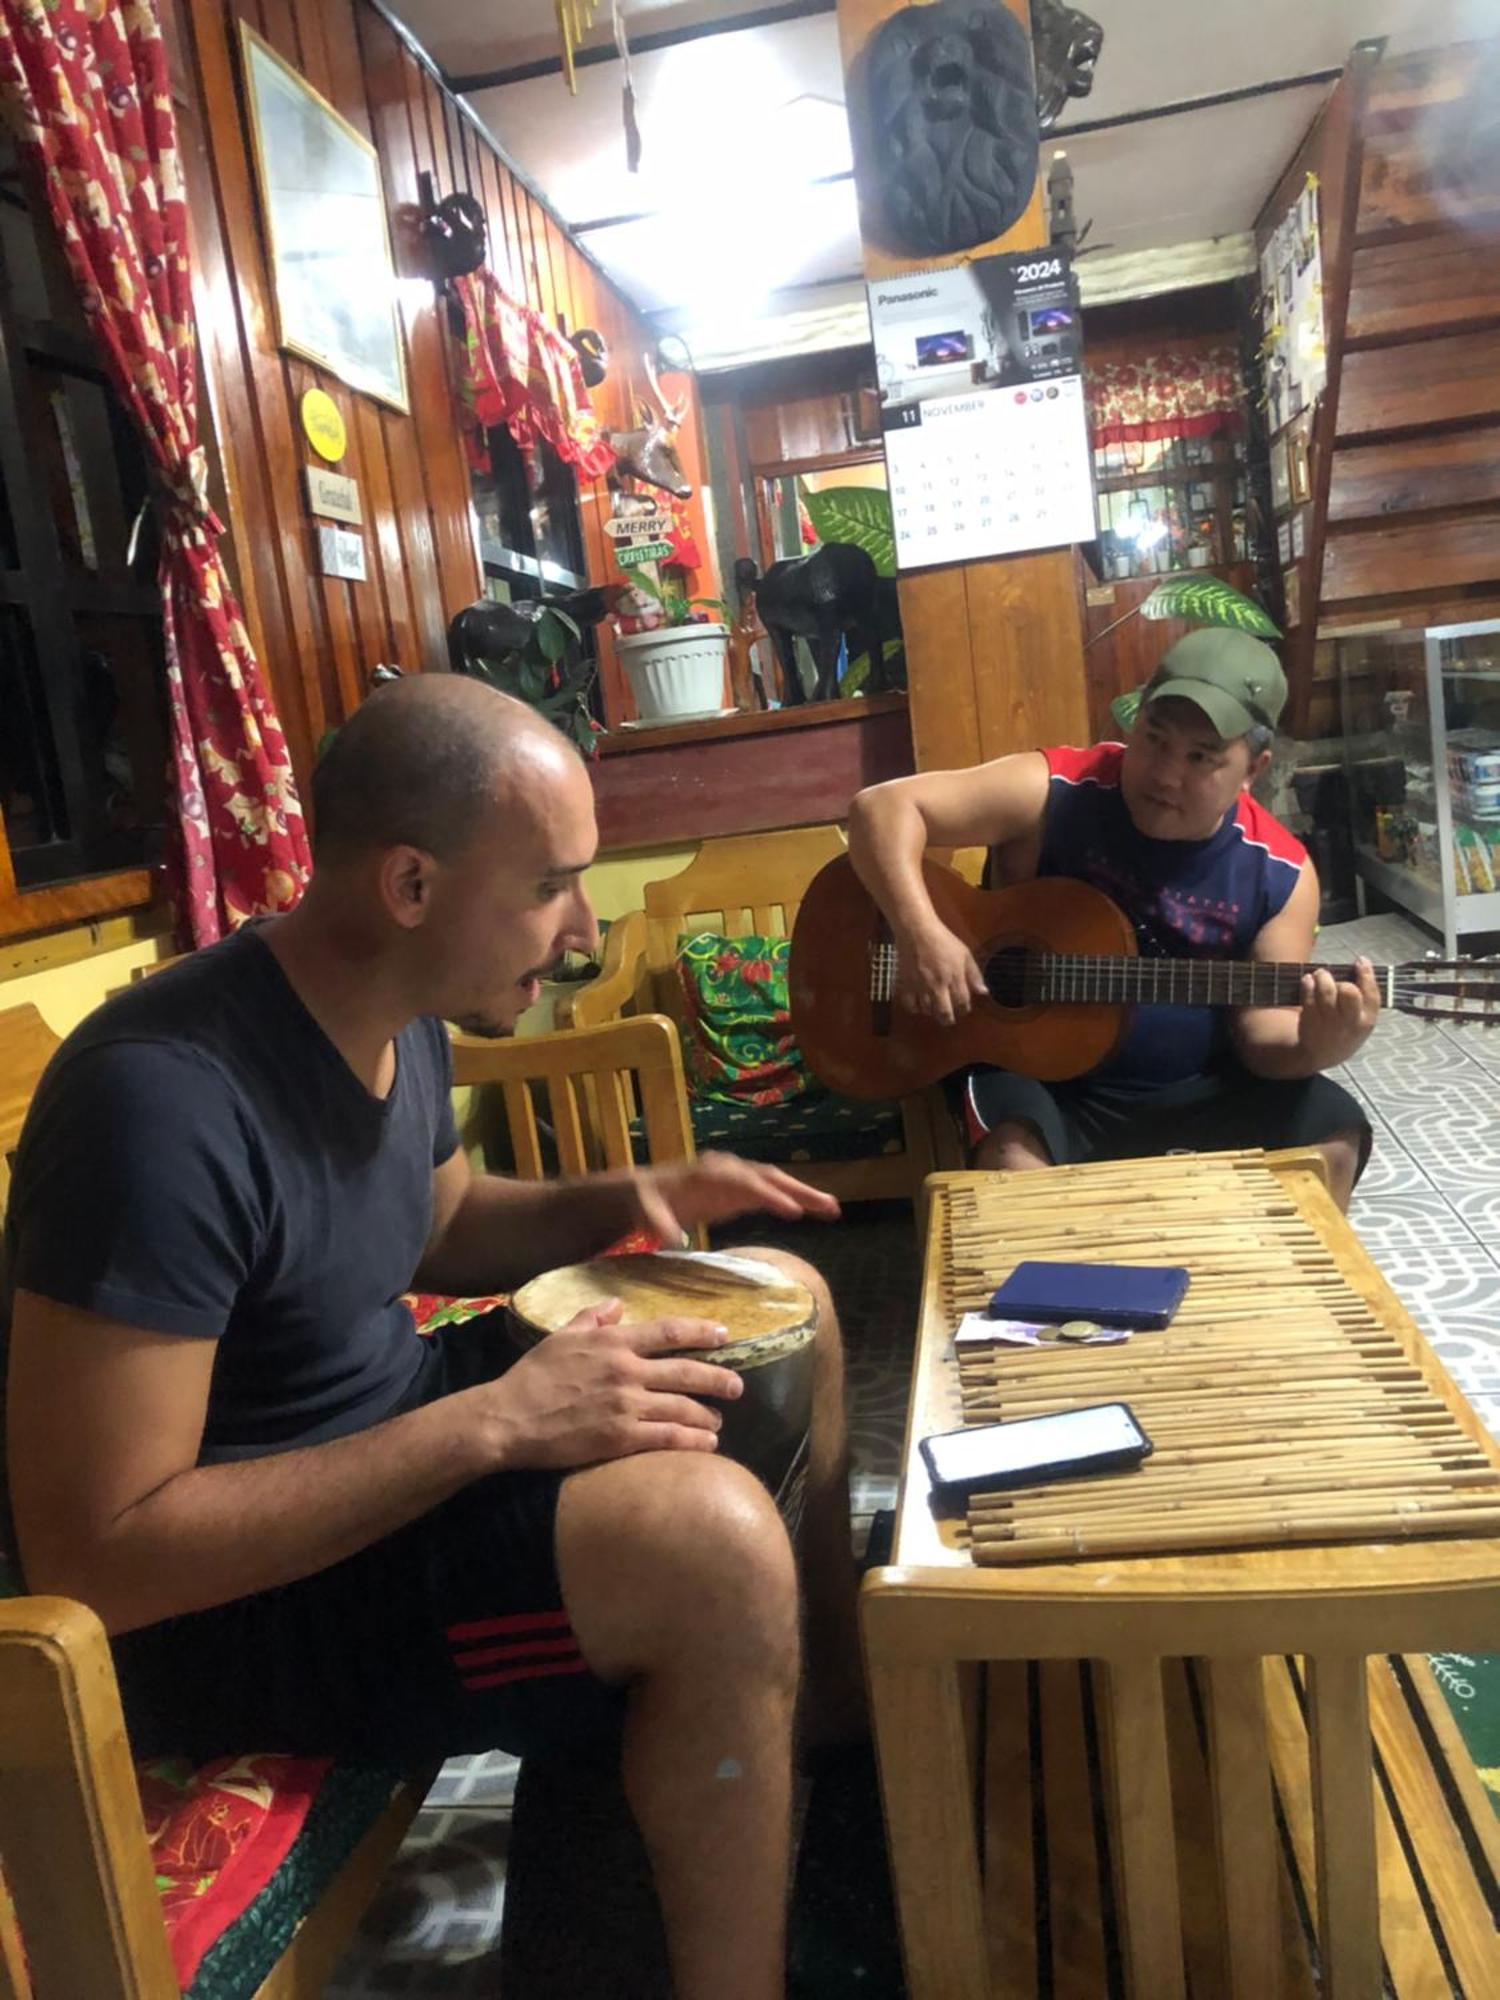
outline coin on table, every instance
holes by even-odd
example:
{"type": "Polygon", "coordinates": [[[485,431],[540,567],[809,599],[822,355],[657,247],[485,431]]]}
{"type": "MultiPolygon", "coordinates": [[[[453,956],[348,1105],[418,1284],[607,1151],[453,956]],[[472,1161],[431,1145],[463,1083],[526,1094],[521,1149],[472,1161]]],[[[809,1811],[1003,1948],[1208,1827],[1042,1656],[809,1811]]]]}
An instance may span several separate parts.
{"type": "Polygon", "coordinates": [[[1083,1320],[1074,1320],[1060,1325],[1057,1329],[1057,1337],[1062,1341],[1082,1343],[1096,1339],[1105,1331],[1099,1323],[1083,1320]]]}

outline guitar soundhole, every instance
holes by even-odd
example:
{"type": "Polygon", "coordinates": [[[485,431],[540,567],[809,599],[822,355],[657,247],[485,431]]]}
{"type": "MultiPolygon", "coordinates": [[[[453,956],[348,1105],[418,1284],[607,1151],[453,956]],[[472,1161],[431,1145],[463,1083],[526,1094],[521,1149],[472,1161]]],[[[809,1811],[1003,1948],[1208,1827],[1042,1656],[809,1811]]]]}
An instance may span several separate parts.
{"type": "Polygon", "coordinates": [[[1001,948],[988,957],[984,966],[986,981],[991,995],[1001,1007],[1020,1008],[1035,1005],[1038,997],[1035,988],[1035,958],[1025,945],[1018,944],[1001,948]]]}

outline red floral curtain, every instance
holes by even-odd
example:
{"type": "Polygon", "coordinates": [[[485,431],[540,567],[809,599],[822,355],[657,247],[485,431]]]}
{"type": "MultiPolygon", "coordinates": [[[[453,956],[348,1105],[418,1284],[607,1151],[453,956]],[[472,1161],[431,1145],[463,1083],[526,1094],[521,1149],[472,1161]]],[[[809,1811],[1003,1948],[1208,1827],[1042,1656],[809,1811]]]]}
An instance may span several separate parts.
{"type": "Polygon", "coordinates": [[[464,319],[464,367],[460,382],[464,403],[465,442],[470,461],[480,472],[490,469],[485,431],[503,422],[523,450],[542,438],[587,478],[607,472],[616,457],[595,417],[575,349],[538,311],[509,297],[487,265],[453,281],[464,319]]]}
{"type": "Polygon", "coordinates": [[[280,726],[216,546],[223,527],[206,503],[204,451],[198,441],[195,358],[187,254],[187,217],[164,46],[153,0],[0,0],[0,109],[44,175],[49,208],[115,388],[146,442],[157,481],[162,523],[160,563],[176,807],[179,824],[183,929],[196,947],[256,915],[295,903],[311,869],[306,831],[280,726]]]}
{"type": "Polygon", "coordinates": [[[1096,449],[1106,445],[1203,435],[1235,427],[1243,421],[1245,392],[1237,350],[1231,342],[1197,354],[1156,354],[1137,362],[1086,363],[1085,387],[1091,443],[1096,449]]]}

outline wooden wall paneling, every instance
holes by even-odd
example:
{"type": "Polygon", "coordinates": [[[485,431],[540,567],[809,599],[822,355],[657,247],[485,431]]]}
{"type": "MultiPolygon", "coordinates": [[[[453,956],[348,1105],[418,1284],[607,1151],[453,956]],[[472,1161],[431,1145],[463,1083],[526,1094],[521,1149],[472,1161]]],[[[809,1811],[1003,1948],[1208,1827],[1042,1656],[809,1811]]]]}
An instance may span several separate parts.
{"type": "MultiPolygon", "coordinates": [[[[423,276],[422,303],[413,310],[409,344],[410,398],[419,441],[424,481],[433,522],[446,623],[480,594],[481,575],[473,525],[470,479],[463,451],[444,312],[434,287],[426,279],[420,256],[414,254],[410,268],[423,276]]],[[[441,93],[435,79],[409,58],[406,67],[416,170],[426,170],[443,186],[449,172],[441,112],[441,93]]],[[[416,184],[408,198],[412,204],[410,238],[416,250],[416,184]]]]}
{"type": "Polygon", "coordinates": [[[250,545],[238,551],[242,564],[254,571],[263,629],[262,657],[301,786],[305,789],[315,745],[330,722],[317,667],[323,625],[306,588],[306,515],[287,423],[286,388],[279,352],[261,219],[238,90],[238,10],[222,0],[187,0],[214,174],[218,223],[229,278],[237,342],[217,323],[212,330],[220,382],[232,420],[242,419],[250,446],[239,457],[250,545]],[[252,460],[261,476],[251,478],[252,460]]]}
{"type": "Polygon", "coordinates": [[[1500,217],[1500,192],[1485,169],[1492,149],[1468,145],[1476,107],[1467,103],[1445,114],[1391,122],[1376,121],[1365,148],[1360,199],[1359,228],[1361,242],[1377,241],[1390,231],[1489,224],[1500,217]]]}
{"type": "MultiPolygon", "coordinates": [[[[322,574],[318,538],[318,520],[302,501],[309,592],[321,600],[326,638],[318,659],[326,711],[340,720],[358,707],[365,690],[360,664],[367,644],[362,628],[361,610],[367,603],[378,630],[378,603],[371,603],[373,558],[368,533],[361,531],[365,545],[367,580],[363,583],[322,574]]],[[[300,429],[300,400],[307,389],[318,387],[330,394],[342,413],[351,447],[337,469],[364,485],[350,406],[356,400],[336,379],[293,356],[283,357],[289,419],[297,457],[299,484],[304,466],[315,458],[300,429]]]]}
{"type": "MultiPolygon", "coordinates": [[[[368,580],[364,585],[352,582],[338,586],[348,593],[356,622],[357,653],[352,672],[343,679],[347,713],[369,690],[369,672],[376,663],[415,664],[411,644],[411,606],[391,492],[385,442],[375,401],[326,380],[323,385],[339,402],[353,447],[338,468],[356,479],[361,500],[368,580]]],[[[323,64],[329,79],[328,94],[351,124],[373,143],[352,0],[330,7],[321,0],[297,0],[304,46],[321,36],[323,64]]],[[[309,463],[318,462],[309,447],[304,454],[309,463]]]]}
{"type": "MultiPolygon", "coordinates": [[[[1057,737],[1080,742],[1088,722],[1073,550],[1068,549],[959,566],[906,572],[900,580],[900,600],[907,655],[911,726],[917,769],[965,765],[1057,737]],[[1028,630],[1047,633],[1050,659],[1042,671],[1013,636],[990,624],[1025,606],[1028,630]],[[981,575],[992,568],[1005,575],[981,575]]],[[[899,8],[900,0],[837,0],[843,69],[847,77],[876,27],[899,8]]],[[[971,257],[1032,247],[1045,242],[1039,175],[1025,214],[1003,238],[967,253],[971,257]]],[[[866,241],[863,247],[864,270],[873,279],[918,267],[866,241]]],[[[1012,11],[1029,30],[1028,0],[1006,0],[1012,11]]]]}
{"type": "Polygon", "coordinates": [[[1310,448],[1312,491],[1308,505],[1304,553],[1297,563],[1300,616],[1295,626],[1289,622],[1282,651],[1290,695],[1283,725],[1294,737],[1307,734],[1336,416],[1339,407],[1344,359],[1343,345],[1359,208],[1364,121],[1371,80],[1379,59],[1377,45],[1355,50],[1323,111],[1258,216],[1255,229],[1257,255],[1302,189],[1308,172],[1316,173],[1321,186],[1320,217],[1327,380],[1312,417],[1310,448]]]}
{"type": "Polygon", "coordinates": [[[1369,99],[1370,123],[1398,126],[1437,107],[1463,99],[1470,90],[1477,50],[1475,44],[1451,44],[1444,47],[1422,51],[1383,66],[1375,74],[1369,99]]]}
{"type": "Polygon", "coordinates": [[[594,774],[602,852],[842,819],[855,792],[867,785],[910,774],[913,764],[907,712],[899,703],[886,708],[877,696],[866,713],[866,703],[818,704],[831,713],[784,727],[732,734],[741,718],[710,725],[681,741],[634,742],[629,749],[607,745],[594,774]]]}
{"type": "Polygon", "coordinates": [[[1424,341],[1415,353],[1403,346],[1362,350],[1347,357],[1338,404],[1337,437],[1341,441],[1388,432],[1500,417],[1500,337],[1489,330],[1441,336],[1424,341]]]}
{"type": "Polygon", "coordinates": [[[1500,426],[1490,425],[1446,433],[1425,434],[1389,443],[1362,444],[1335,452],[1328,515],[1330,528],[1348,522],[1500,501],[1500,426]]]}
{"type": "Polygon", "coordinates": [[[1438,520],[1424,520],[1329,538],[1325,555],[1323,595],[1325,603],[1450,590],[1458,587],[1495,582],[1500,567],[1500,507],[1479,513],[1438,520]]]}
{"type": "MultiPolygon", "coordinates": [[[[415,657],[402,666],[428,668],[446,662],[446,610],[416,428],[411,420],[382,405],[379,420],[385,446],[404,572],[407,578],[413,614],[411,641],[415,657]]],[[[417,194],[405,73],[411,62],[396,35],[374,11],[361,5],[356,12],[372,134],[379,153],[388,204],[415,205],[417,194]]],[[[397,230],[394,245],[398,273],[412,268],[405,232],[397,230]]],[[[402,320],[408,335],[408,363],[413,314],[403,307],[402,320]]]]}
{"type": "MultiPolygon", "coordinates": [[[[360,650],[359,609],[353,593],[362,586],[321,574],[317,552],[317,522],[304,505],[302,511],[309,585],[321,599],[326,643],[318,649],[317,662],[326,713],[338,717],[351,713],[361,697],[358,664],[360,650]]],[[[363,86],[343,102],[329,71],[322,16],[307,0],[261,0],[263,31],[274,46],[334,108],[358,127],[363,111],[363,86]]],[[[312,364],[284,352],[282,370],[291,436],[299,470],[312,455],[304,440],[298,415],[301,397],[307,389],[321,386],[335,397],[350,431],[348,398],[337,381],[312,364]]],[[[359,466],[346,460],[341,468],[357,478],[359,466]]]]}
{"type": "MultiPolygon", "coordinates": [[[[600,284],[590,269],[592,324],[602,333],[610,354],[610,367],[606,380],[596,393],[596,406],[607,429],[629,429],[637,421],[632,384],[633,362],[624,308],[610,289],[600,284]]],[[[600,667],[606,718],[611,728],[636,716],[637,711],[612,632],[607,626],[599,628],[600,667]]],[[[610,518],[610,488],[606,477],[594,481],[584,507],[596,520],[600,541],[607,543],[602,524],[610,518]]],[[[603,574],[607,581],[623,575],[606,553],[603,574]]]]}
{"type": "Polygon", "coordinates": [[[1500,240],[1454,229],[1435,236],[1424,235],[1358,248],[1354,258],[1346,336],[1346,353],[1372,342],[1500,325],[1500,240]]]}
{"type": "MultiPolygon", "coordinates": [[[[174,7],[162,17],[171,27],[177,114],[189,218],[191,286],[198,341],[200,420],[211,422],[224,484],[224,518],[228,533],[221,550],[232,571],[251,647],[263,667],[268,659],[266,625],[261,612],[258,564],[260,537],[250,534],[249,519],[264,512],[261,457],[255,443],[242,335],[222,234],[215,166],[205,130],[202,92],[190,26],[174,7]]],[[[306,714],[299,690],[294,708],[277,712],[294,758],[307,741],[306,714]]]]}
{"type": "MultiPolygon", "coordinates": [[[[302,466],[310,455],[304,441],[298,415],[300,399],[307,387],[324,387],[339,400],[340,384],[313,365],[278,348],[287,427],[298,480],[304,569],[316,634],[315,652],[303,670],[317,675],[325,717],[337,721],[358,702],[351,584],[322,574],[317,549],[317,529],[301,491],[302,466]]],[[[261,0],[245,14],[285,60],[342,113],[327,76],[320,25],[315,16],[304,25],[295,0],[261,0]]],[[[271,283],[268,253],[265,280],[271,283]]]]}

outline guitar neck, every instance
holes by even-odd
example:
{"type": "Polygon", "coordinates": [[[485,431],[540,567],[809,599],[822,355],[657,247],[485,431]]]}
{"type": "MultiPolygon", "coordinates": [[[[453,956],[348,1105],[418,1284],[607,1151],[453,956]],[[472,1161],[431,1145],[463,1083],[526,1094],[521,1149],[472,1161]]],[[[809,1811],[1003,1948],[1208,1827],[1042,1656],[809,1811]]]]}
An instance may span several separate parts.
{"type": "MultiPolygon", "coordinates": [[[[1342,982],[1356,979],[1354,966],[1157,957],[1041,953],[1030,955],[1029,982],[1038,1000],[1050,1003],[1158,1004],[1203,1007],[1252,1007],[1294,1005],[1301,999],[1301,980],[1307,973],[1323,969],[1342,982]]],[[[1003,954],[991,970],[997,998],[1009,981],[1003,954]]],[[[1383,994],[1388,994],[1391,968],[1375,967],[1375,978],[1383,994]]]]}

